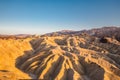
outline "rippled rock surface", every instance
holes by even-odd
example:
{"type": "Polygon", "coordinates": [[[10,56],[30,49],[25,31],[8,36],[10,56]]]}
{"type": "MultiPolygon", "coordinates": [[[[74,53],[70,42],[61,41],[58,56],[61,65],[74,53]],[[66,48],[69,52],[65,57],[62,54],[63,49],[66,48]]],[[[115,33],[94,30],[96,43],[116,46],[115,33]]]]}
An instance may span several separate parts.
{"type": "Polygon", "coordinates": [[[32,74],[34,79],[56,80],[119,80],[120,78],[120,52],[120,42],[116,41],[118,40],[112,39],[107,37],[105,38],[106,42],[102,42],[100,38],[90,36],[86,35],[82,35],[78,36],[60,36],[42,37],[38,39],[31,40],[30,42],[33,49],[33,52],[29,54],[29,53],[19,57],[16,65],[19,69],[25,72],[25,73],[32,74]]]}
{"type": "Polygon", "coordinates": [[[47,80],[120,80],[120,33],[120,28],[113,27],[109,28],[110,27],[104,27],[106,28],[88,30],[78,31],[65,31],[42,35],[41,36],[33,35],[23,36],[25,35],[19,36],[6,36],[0,35],[0,80],[11,80],[28,79],[33,79],[40,80],[38,79],[47,80]]]}

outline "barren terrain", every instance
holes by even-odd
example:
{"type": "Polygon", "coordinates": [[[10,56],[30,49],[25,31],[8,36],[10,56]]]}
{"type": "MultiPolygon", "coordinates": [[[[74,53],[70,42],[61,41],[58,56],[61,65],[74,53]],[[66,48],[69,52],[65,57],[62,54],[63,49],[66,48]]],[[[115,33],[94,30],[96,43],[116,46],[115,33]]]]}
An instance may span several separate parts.
{"type": "Polygon", "coordinates": [[[117,37],[117,39],[115,35],[116,34],[109,36],[105,35],[104,37],[100,32],[100,36],[96,35],[91,35],[87,33],[73,34],[69,34],[71,33],[57,35],[53,33],[52,35],[45,35],[38,37],[33,37],[35,36],[24,38],[16,38],[1,38],[0,41],[0,80],[8,80],[29,79],[33,79],[54,80],[120,80],[120,46],[119,37],[116,33],[117,37]]]}

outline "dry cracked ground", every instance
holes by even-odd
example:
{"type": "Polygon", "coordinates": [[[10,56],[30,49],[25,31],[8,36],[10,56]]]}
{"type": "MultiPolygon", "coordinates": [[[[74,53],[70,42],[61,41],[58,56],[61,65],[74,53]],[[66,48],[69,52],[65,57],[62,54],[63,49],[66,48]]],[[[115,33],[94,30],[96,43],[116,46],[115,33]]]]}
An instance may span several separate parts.
{"type": "Polygon", "coordinates": [[[45,36],[38,38],[15,39],[0,39],[0,80],[13,80],[26,79],[30,79],[55,80],[120,80],[120,42],[115,39],[107,37],[106,37],[102,39],[95,37],[86,35],[72,36],[68,35],[65,35],[61,36],[45,36]]]}

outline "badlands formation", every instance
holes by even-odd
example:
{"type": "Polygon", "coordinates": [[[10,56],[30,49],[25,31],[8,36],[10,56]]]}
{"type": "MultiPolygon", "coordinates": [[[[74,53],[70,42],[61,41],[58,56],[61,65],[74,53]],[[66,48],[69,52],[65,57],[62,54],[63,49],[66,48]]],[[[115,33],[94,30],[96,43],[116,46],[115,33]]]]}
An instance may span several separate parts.
{"type": "Polygon", "coordinates": [[[99,37],[90,35],[83,33],[82,34],[76,35],[68,35],[70,34],[62,35],[56,35],[50,36],[46,35],[38,37],[34,37],[34,36],[22,39],[23,38],[1,38],[0,41],[0,80],[9,80],[30,79],[35,79],[40,80],[38,79],[45,80],[120,80],[120,42],[114,38],[110,37],[99,37]]]}

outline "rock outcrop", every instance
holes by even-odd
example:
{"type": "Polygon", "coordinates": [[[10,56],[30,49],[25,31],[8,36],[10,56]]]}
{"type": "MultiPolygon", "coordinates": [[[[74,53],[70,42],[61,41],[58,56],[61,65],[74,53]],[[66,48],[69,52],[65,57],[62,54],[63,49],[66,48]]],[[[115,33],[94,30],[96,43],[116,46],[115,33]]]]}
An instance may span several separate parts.
{"type": "Polygon", "coordinates": [[[107,40],[107,43],[101,42],[101,39],[99,38],[86,35],[81,35],[83,36],[66,36],[46,37],[42,37],[38,39],[35,39],[30,42],[32,46],[33,50],[33,53],[28,55],[29,56],[24,55],[18,58],[17,64],[16,65],[19,69],[24,71],[26,73],[34,75],[35,76],[31,78],[37,79],[54,80],[119,80],[120,78],[120,63],[119,59],[120,55],[120,44],[117,40],[109,38],[106,37],[105,40],[107,40]]]}
{"type": "MultiPolygon", "coordinates": [[[[94,33],[94,31],[100,34],[87,34],[91,31],[89,31],[86,33],[83,31],[82,33],[80,32],[65,31],[65,35],[63,31],[60,35],[58,35],[60,32],[56,34],[37,36],[29,36],[22,38],[23,37],[18,38],[14,38],[14,36],[11,37],[7,36],[7,38],[3,36],[0,39],[0,80],[9,80],[30,79],[34,79],[39,80],[37,79],[46,80],[120,80],[120,46],[119,35],[116,33],[110,34],[112,35],[107,35],[112,28],[110,29],[106,28],[107,30],[107,34],[104,29],[104,28],[100,30],[96,29],[92,32],[94,33]],[[104,34],[100,31],[103,30],[104,34]]],[[[118,29],[114,28],[112,29],[116,30],[118,29]]]]}

